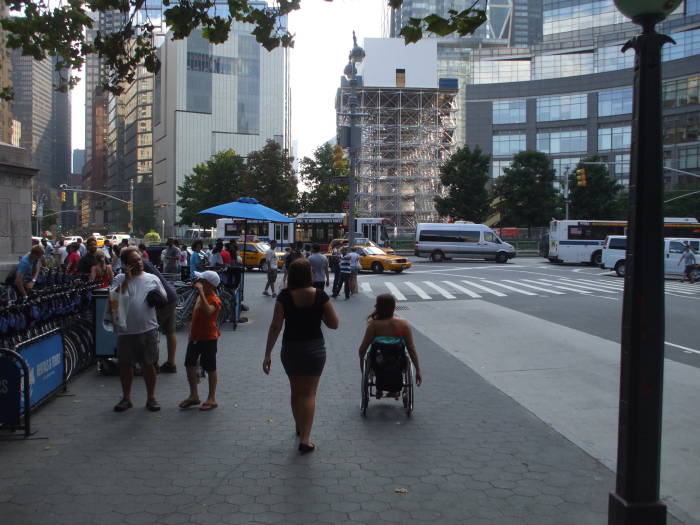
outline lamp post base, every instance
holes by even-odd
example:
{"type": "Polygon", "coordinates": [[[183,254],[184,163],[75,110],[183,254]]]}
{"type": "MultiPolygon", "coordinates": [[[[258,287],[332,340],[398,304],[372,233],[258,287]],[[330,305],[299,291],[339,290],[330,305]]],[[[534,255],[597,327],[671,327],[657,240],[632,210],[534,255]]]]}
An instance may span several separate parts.
{"type": "Polygon", "coordinates": [[[666,525],[666,506],[663,502],[659,501],[651,503],[629,503],[620,496],[612,492],[609,497],[609,508],[608,523],[616,525],[666,525]]]}

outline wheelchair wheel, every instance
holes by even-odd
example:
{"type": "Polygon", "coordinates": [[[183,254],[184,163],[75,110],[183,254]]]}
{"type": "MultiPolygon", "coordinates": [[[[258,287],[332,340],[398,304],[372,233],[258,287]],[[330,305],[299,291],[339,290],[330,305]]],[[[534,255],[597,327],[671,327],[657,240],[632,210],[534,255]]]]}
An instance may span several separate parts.
{"type": "Polygon", "coordinates": [[[370,375],[371,373],[370,368],[368,365],[367,359],[365,359],[363,370],[362,381],[362,393],[361,412],[363,416],[366,416],[370,395],[370,375]]]}
{"type": "Polygon", "coordinates": [[[403,405],[406,412],[407,417],[411,416],[413,409],[413,369],[412,365],[409,360],[407,367],[404,371],[404,386],[402,394],[403,400],[403,405]]]}

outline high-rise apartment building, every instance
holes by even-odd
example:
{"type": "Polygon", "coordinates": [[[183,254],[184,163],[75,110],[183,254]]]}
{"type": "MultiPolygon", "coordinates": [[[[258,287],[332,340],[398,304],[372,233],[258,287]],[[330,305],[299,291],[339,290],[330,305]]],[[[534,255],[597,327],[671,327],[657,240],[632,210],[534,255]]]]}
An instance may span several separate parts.
{"type": "MultiPolygon", "coordinates": [[[[6,46],[6,33],[0,26],[0,89],[12,86],[12,65],[11,52],[6,46]]],[[[12,127],[13,119],[11,102],[0,100],[0,142],[12,144],[12,127]]],[[[8,16],[8,9],[5,2],[0,2],[0,18],[8,16]]]]}
{"type": "Polygon", "coordinates": [[[74,149],[72,159],[72,173],[81,173],[85,162],[85,149],[74,149]]]}
{"type": "MultiPolygon", "coordinates": [[[[621,52],[622,45],[639,31],[638,27],[627,20],[616,8],[612,0],[542,0],[541,39],[525,47],[477,48],[470,53],[469,68],[472,77],[466,89],[466,104],[463,110],[466,124],[466,143],[492,154],[492,173],[494,178],[500,176],[514,154],[524,149],[536,149],[549,154],[560,180],[584,157],[597,154],[607,163],[611,172],[624,184],[629,177],[634,51],[621,52]]],[[[669,183],[684,177],[673,169],[700,172],[700,0],[687,0],[658,28],[675,39],[676,44],[667,44],[663,49],[664,165],[670,168],[665,174],[669,183]]]]}
{"type": "Polygon", "coordinates": [[[167,38],[159,50],[162,67],[155,79],[155,90],[153,108],[153,158],[146,158],[150,152],[143,151],[144,158],[135,161],[153,165],[154,202],[158,213],[157,223],[165,225],[166,234],[173,234],[173,226],[178,221],[177,190],[194,167],[209,160],[212,155],[223,150],[232,149],[244,156],[263,147],[268,139],[275,140],[286,149],[290,148],[289,125],[289,109],[288,50],[279,48],[269,52],[262,48],[250,33],[251,25],[234,23],[226,43],[211,45],[197,30],[186,39],[177,41],[167,38]]]}

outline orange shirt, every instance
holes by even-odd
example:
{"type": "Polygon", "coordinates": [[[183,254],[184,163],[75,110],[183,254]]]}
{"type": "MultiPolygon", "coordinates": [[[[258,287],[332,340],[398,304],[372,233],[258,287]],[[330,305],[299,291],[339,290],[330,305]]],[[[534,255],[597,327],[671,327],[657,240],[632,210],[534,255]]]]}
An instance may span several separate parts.
{"type": "Polygon", "coordinates": [[[218,316],[222,306],[220,299],[216,293],[211,293],[206,295],[206,299],[208,303],[214,306],[214,312],[208,315],[200,305],[202,300],[198,297],[193,313],[189,341],[207,341],[217,339],[220,335],[217,324],[218,316]]]}

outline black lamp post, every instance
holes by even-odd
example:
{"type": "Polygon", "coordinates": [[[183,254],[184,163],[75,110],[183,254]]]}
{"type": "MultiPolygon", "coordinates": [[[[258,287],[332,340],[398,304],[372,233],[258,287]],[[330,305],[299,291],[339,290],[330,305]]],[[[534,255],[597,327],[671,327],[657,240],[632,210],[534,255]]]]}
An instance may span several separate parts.
{"type": "Polygon", "coordinates": [[[635,51],[634,87],[630,183],[630,208],[622,328],[620,397],[616,489],[609,497],[609,525],[660,525],[666,523],[666,505],[659,500],[659,491],[664,349],[663,193],[661,86],[661,47],[672,39],[655,31],[655,26],[680,4],[680,0],[614,0],[618,9],[642,28],[642,33],[631,40],[622,48],[623,53],[632,47],[635,51]]]}
{"type": "Polygon", "coordinates": [[[350,85],[349,103],[350,130],[349,159],[348,198],[348,231],[347,235],[350,247],[353,246],[355,235],[355,221],[356,209],[355,205],[356,195],[356,183],[358,159],[361,147],[359,138],[360,134],[358,128],[359,120],[360,116],[357,111],[359,104],[357,94],[357,71],[356,64],[361,63],[365,56],[365,51],[357,43],[355,32],[353,30],[353,47],[349,54],[349,60],[344,69],[344,73],[350,85]]]}

